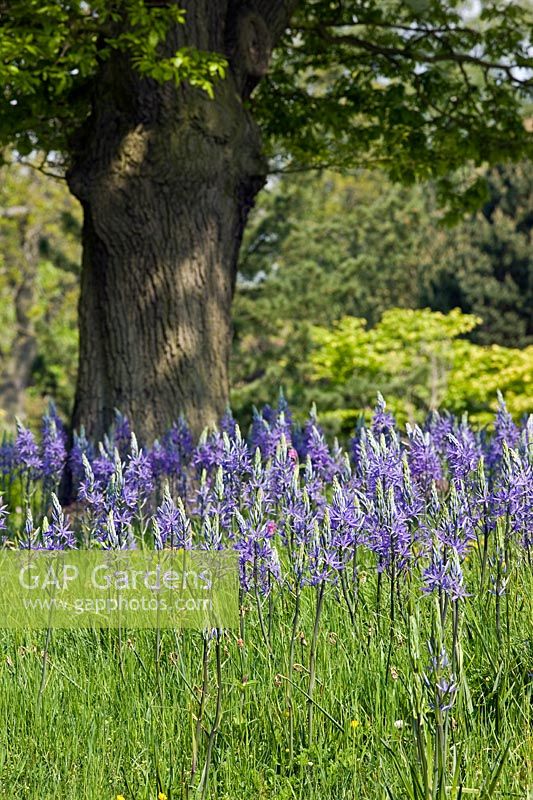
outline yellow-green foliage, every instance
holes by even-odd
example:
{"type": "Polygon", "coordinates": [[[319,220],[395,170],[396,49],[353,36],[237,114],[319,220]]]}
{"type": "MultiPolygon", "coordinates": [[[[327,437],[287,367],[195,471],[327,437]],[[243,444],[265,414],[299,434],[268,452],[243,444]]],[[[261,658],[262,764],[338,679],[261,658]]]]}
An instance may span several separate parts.
{"type": "Polygon", "coordinates": [[[344,317],[330,329],[313,327],[314,351],[311,356],[314,378],[331,387],[336,406],[345,405],[333,413],[341,424],[372,405],[377,389],[385,393],[390,406],[401,419],[417,417],[432,408],[443,407],[460,414],[467,410],[477,422],[486,422],[496,407],[498,389],[505,395],[509,411],[518,416],[531,409],[533,382],[533,346],[521,350],[496,346],[482,347],[460,337],[472,331],[481,321],[477,316],[463,314],[458,308],[445,315],[428,309],[415,310],[394,308],[385,312],[377,326],[369,329],[363,318],[344,317]]]}
{"type": "Polygon", "coordinates": [[[507,348],[498,345],[478,346],[466,341],[453,342],[455,357],[454,367],[450,375],[444,399],[444,405],[454,411],[470,410],[472,418],[482,422],[487,422],[496,406],[495,389],[499,389],[505,396],[507,406],[511,413],[517,417],[530,413],[533,407],[533,345],[523,349],[507,348]]]}

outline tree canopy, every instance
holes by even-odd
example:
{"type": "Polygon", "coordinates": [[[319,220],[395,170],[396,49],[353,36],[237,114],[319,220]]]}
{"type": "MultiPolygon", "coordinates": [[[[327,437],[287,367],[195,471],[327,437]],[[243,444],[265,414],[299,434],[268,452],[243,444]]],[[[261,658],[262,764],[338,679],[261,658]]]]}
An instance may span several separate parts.
{"type": "MultiPolygon", "coordinates": [[[[263,78],[252,102],[254,115],[261,125],[270,155],[278,157],[275,167],[296,169],[306,166],[381,165],[395,181],[435,176],[444,195],[459,191],[464,201],[479,202],[484,183],[470,174],[464,183],[449,176],[468,160],[477,165],[521,156],[532,146],[523,124],[523,105],[531,86],[531,8],[528,3],[482,0],[471,9],[459,0],[359,0],[353,2],[311,0],[294,5],[292,18],[276,48],[268,75],[262,64],[255,72],[263,78]]],[[[112,54],[123,53],[146,80],[187,82],[213,96],[233,61],[230,31],[224,53],[176,45],[172,30],[183,23],[188,12],[176,4],[130,0],[78,2],[27,0],[1,2],[0,80],[4,86],[0,102],[0,144],[13,143],[23,156],[35,151],[68,154],[72,138],[89,113],[99,71],[112,54]]],[[[271,39],[270,20],[280,0],[257,0],[253,7],[262,23],[256,25],[255,38],[271,39]]]]}

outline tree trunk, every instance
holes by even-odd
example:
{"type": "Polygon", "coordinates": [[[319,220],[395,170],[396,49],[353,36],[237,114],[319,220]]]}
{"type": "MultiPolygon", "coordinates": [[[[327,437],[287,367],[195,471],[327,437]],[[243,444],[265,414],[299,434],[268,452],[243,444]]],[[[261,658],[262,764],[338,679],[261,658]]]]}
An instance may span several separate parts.
{"type": "Polygon", "coordinates": [[[80,307],[80,361],[73,422],[75,427],[84,424],[90,436],[101,437],[112,421],[115,407],[127,415],[143,442],[155,438],[182,413],[196,432],[219,418],[228,400],[228,368],[231,340],[231,303],[235,282],[237,257],[246,216],[266,176],[259,132],[243,102],[267,65],[271,42],[286,22],[285,3],[265,1],[268,13],[244,10],[241,3],[197,1],[188,3],[187,23],[176,28],[171,47],[191,46],[228,55],[232,70],[215,88],[215,99],[192,87],[161,84],[136,76],[123,55],[105,63],[93,103],[93,113],[72,148],[72,165],[67,177],[72,192],[80,199],[84,210],[83,253],[80,307]]]}

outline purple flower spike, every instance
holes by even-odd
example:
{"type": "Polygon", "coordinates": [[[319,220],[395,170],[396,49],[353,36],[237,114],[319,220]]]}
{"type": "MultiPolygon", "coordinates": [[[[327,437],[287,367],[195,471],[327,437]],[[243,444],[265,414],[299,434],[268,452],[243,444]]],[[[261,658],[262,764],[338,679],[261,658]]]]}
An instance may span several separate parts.
{"type": "Polygon", "coordinates": [[[446,449],[446,453],[448,462],[452,476],[456,479],[463,480],[473,473],[477,467],[482,454],[481,449],[471,429],[463,422],[456,434],[448,434],[448,441],[446,449]]]}
{"type": "Polygon", "coordinates": [[[125,458],[129,448],[132,433],[130,424],[128,418],[115,408],[115,420],[112,432],[112,447],[117,449],[123,458],[125,458]]]}
{"type": "Polygon", "coordinates": [[[56,415],[53,413],[43,417],[42,436],[42,470],[45,481],[53,485],[58,483],[67,459],[66,436],[62,423],[56,415]]]}
{"type": "Polygon", "coordinates": [[[47,528],[43,527],[43,547],[48,550],[61,550],[70,549],[76,546],[75,538],[67,516],[65,515],[56,495],[52,493],[52,509],[51,520],[47,528]]]}
{"type": "Polygon", "coordinates": [[[498,390],[498,409],[496,417],[493,436],[488,449],[487,460],[488,467],[492,469],[496,467],[503,455],[503,446],[504,442],[510,448],[516,448],[520,437],[520,433],[511,416],[507,410],[503,397],[498,390]]]}
{"type": "Polygon", "coordinates": [[[428,491],[433,481],[441,480],[443,476],[440,460],[430,432],[429,431],[423,432],[418,426],[412,427],[407,424],[407,432],[409,439],[408,461],[411,473],[413,477],[425,492],[428,491]]]}
{"type": "Polygon", "coordinates": [[[10,475],[15,467],[15,451],[14,442],[8,441],[5,437],[0,447],[0,473],[5,476],[10,475]]]}
{"type": "Polygon", "coordinates": [[[148,497],[154,489],[154,477],[150,458],[146,455],[138,447],[135,435],[131,433],[131,452],[128,458],[128,462],[124,474],[124,478],[134,492],[143,497],[148,497]]]}
{"type": "Polygon", "coordinates": [[[39,478],[42,468],[42,462],[34,436],[29,429],[25,428],[21,421],[17,419],[16,423],[17,429],[17,435],[14,447],[14,463],[22,473],[27,475],[33,479],[39,478]]]}
{"type": "Polygon", "coordinates": [[[166,486],[163,501],[158,508],[154,517],[154,522],[156,534],[156,543],[159,550],[166,546],[176,549],[191,549],[192,545],[192,533],[190,520],[187,515],[181,498],[179,498],[176,505],[170,495],[166,486]]]}
{"type": "Polygon", "coordinates": [[[68,456],[68,460],[72,475],[73,486],[78,489],[80,483],[83,479],[85,474],[83,459],[84,455],[90,463],[94,456],[93,448],[87,439],[84,428],[82,425],[79,432],[74,432],[73,440],[74,439],[73,445],[68,456]]]}
{"type": "Polygon", "coordinates": [[[395,419],[393,415],[386,411],[386,403],[382,395],[378,391],[377,396],[377,400],[372,419],[371,428],[374,435],[378,437],[382,434],[387,434],[395,428],[395,419]]]}
{"type": "Polygon", "coordinates": [[[464,580],[459,558],[457,551],[452,551],[451,557],[445,560],[439,551],[434,549],[431,564],[423,572],[423,590],[425,593],[440,592],[450,597],[451,600],[455,601],[469,596],[464,585],[464,580]]]}

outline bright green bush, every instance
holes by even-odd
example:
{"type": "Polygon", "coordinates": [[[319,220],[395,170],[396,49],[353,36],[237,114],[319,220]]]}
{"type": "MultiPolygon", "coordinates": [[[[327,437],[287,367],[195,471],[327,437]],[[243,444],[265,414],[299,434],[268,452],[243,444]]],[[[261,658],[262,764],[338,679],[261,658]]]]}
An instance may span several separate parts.
{"type": "Polygon", "coordinates": [[[314,380],[321,382],[324,396],[330,402],[329,421],[339,428],[346,428],[373,403],[377,390],[386,394],[391,408],[401,420],[418,418],[437,407],[447,408],[457,413],[467,412],[479,423],[486,422],[497,407],[497,390],[505,395],[509,410],[517,417],[531,409],[533,384],[533,346],[522,349],[477,345],[461,337],[473,330],[482,321],[476,316],[464,314],[457,308],[446,314],[425,309],[417,310],[395,308],[384,312],[380,322],[374,328],[368,328],[365,319],[345,316],[331,328],[314,327],[312,334],[315,348],[311,356],[314,380]]]}

